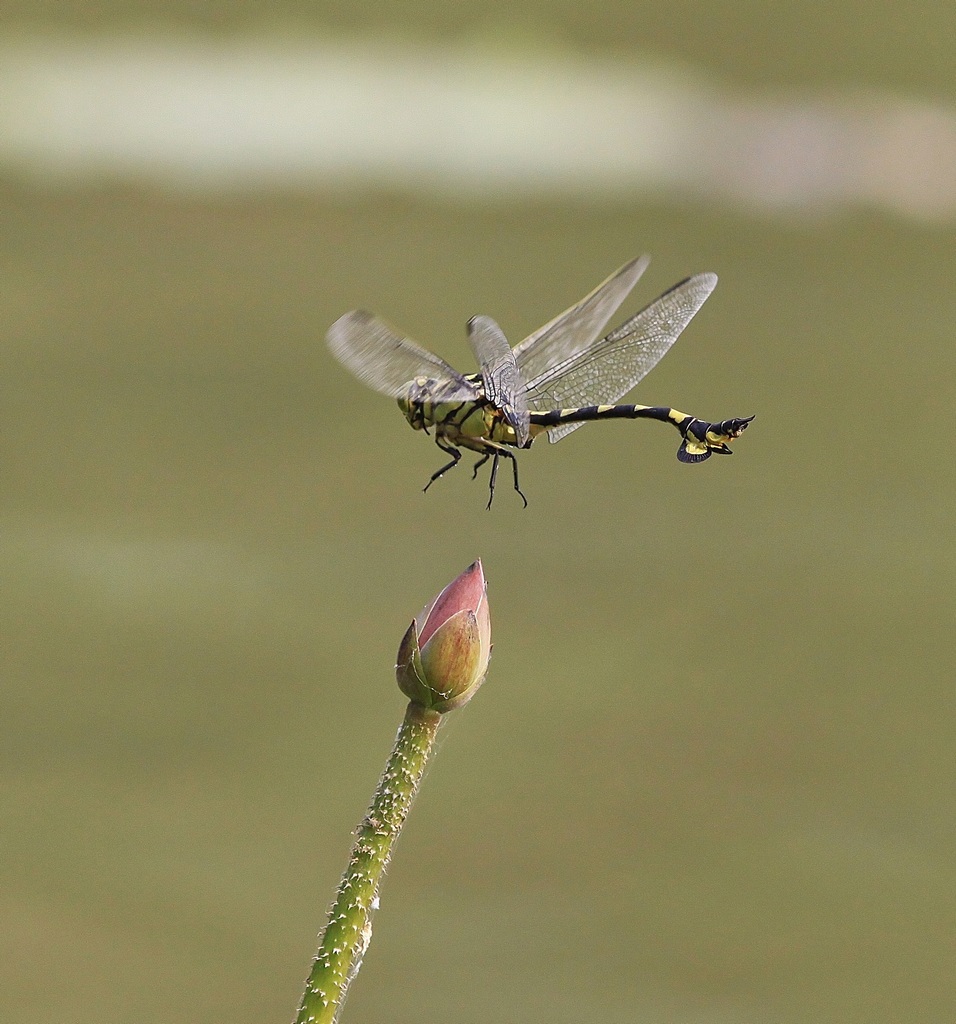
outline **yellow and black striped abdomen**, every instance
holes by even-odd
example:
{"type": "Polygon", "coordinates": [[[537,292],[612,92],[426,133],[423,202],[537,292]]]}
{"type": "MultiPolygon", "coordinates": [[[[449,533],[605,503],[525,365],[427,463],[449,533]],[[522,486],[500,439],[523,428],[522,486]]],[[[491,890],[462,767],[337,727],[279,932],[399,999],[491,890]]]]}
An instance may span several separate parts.
{"type": "Polygon", "coordinates": [[[694,418],[669,407],[651,407],[639,405],[622,404],[620,405],[596,405],[531,413],[531,423],[547,428],[567,423],[584,422],[603,419],[624,418],[628,419],[645,418],[655,419],[664,422],[671,422],[680,427],[683,422],[694,418]]]}

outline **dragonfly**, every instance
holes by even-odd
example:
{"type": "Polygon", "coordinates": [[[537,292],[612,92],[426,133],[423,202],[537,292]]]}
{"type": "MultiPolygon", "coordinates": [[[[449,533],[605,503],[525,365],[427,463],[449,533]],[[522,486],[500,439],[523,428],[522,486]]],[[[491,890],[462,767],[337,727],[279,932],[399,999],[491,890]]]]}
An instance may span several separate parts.
{"type": "Polygon", "coordinates": [[[371,313],[356,309],[338,318],[328,330],[327,341],[333,354],[365,385],[396,400],[411,428],[434,434],[435,443],[451,459],[431,475],[424,490],[460,463],[463,448],[479,454],[471,479],[491,459],[488,508],[493,502],[500,459],[511,461],[515,492],[528,504],[519,484],[516,449],[527,449],[543,433],[554,444],[588,421],[612,419],[650,419],[673,425],[682,436],[676,457],[683,463],[698,464],[715,455],[733,454],[729,445],[751,422],[754,416],[710,422],[669,407],[614,403],[631,391],[662,358],[711,294],[718,280],[713,272],[685,278],[605,336],[605,328],[648,266],[649,256],[640,256],[624,264],[590,293],[512,348],[500,326],[488,316],[475,316],[467,323],[468,338],[480,372],[463,374],[371,313]]]}

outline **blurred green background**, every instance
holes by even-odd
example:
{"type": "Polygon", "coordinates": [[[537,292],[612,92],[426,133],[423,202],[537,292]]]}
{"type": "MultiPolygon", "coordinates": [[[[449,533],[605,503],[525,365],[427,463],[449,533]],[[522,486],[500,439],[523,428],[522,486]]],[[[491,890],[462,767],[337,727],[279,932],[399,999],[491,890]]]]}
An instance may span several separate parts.
{"type": "MultiPolygon", "coordinates": [[[[3,826],[0,865],[0,1020],[91,1023],[291,1020],[332,890],[404,709],[391,672],[399,638],[422,604],[478,555],[488,575],[496,650],[487,684],[468,709],[451,717],[385,885],[373,943],[343,1015],[344,1021],[942,1022],[954,1020],[954,623],[954,224],[847,206],[818,216],[755,214],[707,199],[441,201],[397,191],[342,195],[316,189],[221,198],[118,182],[70,188],[7,172],[0,180],[0,448],[3,826]],[[722,283],[679,343],[634,396],[713,418],[758,414],[731,458],[680,466],[674,432],[649,423],[600,423],[520,456],[527,512],[504,480],[492,511],[464,469],[420,493],[441,453],[334,362],[321,342],[329,322],[356,305],[374,310],[466,369],[465,320],[485,311],[516,341],[582,295],[623,261],[644,250],[655,258],[627,312],[693,271],[716,270],[722,283]]],[[[522,3],[507,22],[529,48],[537,35],[609,61],[644,55],[677,62],[753,92],[874,86],[933,101],[952,100],[956,11],[952,4],[795,4],[785,9],[712,0],[707,5],[522,3]]],[[[422,40],[497,33],[497,4],[269,5],[167,3],[151,21],[140,4],[51,5],[3,3],[4,25],[15,29],[208,31],[270,27],[422,40]]]]}

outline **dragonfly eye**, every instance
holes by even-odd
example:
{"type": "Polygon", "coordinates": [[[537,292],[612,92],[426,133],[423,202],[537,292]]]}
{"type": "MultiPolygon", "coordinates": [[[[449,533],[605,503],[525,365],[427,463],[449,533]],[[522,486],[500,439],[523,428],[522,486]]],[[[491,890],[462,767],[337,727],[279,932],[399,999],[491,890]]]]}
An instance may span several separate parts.
{"type": "Polygon", "coordinates": [[[429,400],[432,396],[435,382],[423,377],[419,377],[408,384],[408,401],[415,403],[420,403],[429,400]]]}

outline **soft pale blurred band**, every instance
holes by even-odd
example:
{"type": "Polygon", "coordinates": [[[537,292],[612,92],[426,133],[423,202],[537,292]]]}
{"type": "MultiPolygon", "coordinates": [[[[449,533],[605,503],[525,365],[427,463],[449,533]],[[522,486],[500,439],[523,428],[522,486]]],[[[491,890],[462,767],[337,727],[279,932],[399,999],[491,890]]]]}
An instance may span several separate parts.
{"type": "Polygon", "coordinates": [[[259,191],[396,189],[456,199],[564,197],[601,202],[644,195],[715,200],[763,212],[810,213],[851,204],[880,208],[905,217],[943,222],[956,218],[956,108],[869,92],[776,96],[737,96],[686,69],[649,63],[590,61],[566,51],[494,52],[489,48],[270,37],[222,40],[184,36],[20,36],[0,40],[0,172],[68,187],[102,181],[141,182],[175,191],[218,193],[259,191]]]}

